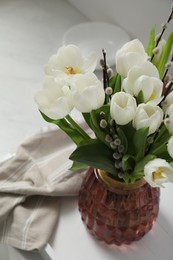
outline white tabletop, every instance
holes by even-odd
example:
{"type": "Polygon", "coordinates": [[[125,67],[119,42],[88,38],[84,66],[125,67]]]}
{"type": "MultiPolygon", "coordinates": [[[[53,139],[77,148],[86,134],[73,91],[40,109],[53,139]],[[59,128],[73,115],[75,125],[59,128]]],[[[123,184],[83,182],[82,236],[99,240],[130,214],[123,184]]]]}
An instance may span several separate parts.
{"type": "MultiPolygon", "coordinates": [[[[15,152],[16,148],[23,139],[39,131],[41,127],[48,124],[42,119],[34,102],[33,97],[37,90],[41,88],[43,77],[44,66],[50,56],[55,53],[62,44],[62,38],[64,33],[72,26],[76,24],[88,21],[88,19],[84,16],[65,0],[2,0],[0,3],[0,88],[0,120],[1,124],[0,131],[0,159],[8,153],[15,152]]],[[[25,259],[40,260],[40,256],[35,253],[30,254],[9,248],[0,246],[0,260],[21,260],[25,259]]]]}
{"type": "MultiPolygon", "coordinates": [[[[1,124],[0,131],[0,157],[10,152],[14,152],[17,146],[25,137],[35,133],[43,126],[47,125],[40,116],[33,100],[34,93],[41,87],[43,75],[43,67],[51,54],[55,53],[61,43],[64,32],[73,25],[87,21],[87,18],[81,14],[72,6],[64,0],[35,0],[31,1],[25,0],[5,0],[0,2],[0,90],[0,120],[1,124]]],[[[77,198],[65,198],[61,199],[61,206],[59,220],[55,231],[50,241],[50,245],[54,251],[55,259],[64,260],[72,259],[73,260],[127,260],[173,260],[173,211],[172,203],[173,191],[173,186],[168,185],[168,187],[162,190],[160,210],[158,219],[152,230],[143,238],[139,242],[131,244],[130,246],[116,247],[108,247],[92,238],[86,229],[80,218],[77,205],[77,198]]],[[[1,245],[0,250],[1,254],[0,259],[5,260],[40,260],[43,258],[39,254],[33,252],[29,253],[1,245]]]]}

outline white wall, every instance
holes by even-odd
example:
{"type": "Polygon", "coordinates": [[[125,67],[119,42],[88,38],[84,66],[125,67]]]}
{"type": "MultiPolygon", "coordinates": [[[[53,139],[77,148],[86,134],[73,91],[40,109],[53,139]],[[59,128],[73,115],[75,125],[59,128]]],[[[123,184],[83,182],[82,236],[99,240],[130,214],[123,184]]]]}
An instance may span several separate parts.
{"type": "Polygon", "coordinates": [[[155,24],[157,25],[157,31],[160,32],[160,25],[166,20],[169,13],[172,0],[68,0],[85,15],[90,19],[94,21],[101,21],[110,22],[119,25],[127,31],[129,32],[132,37],[137,37],[145,43],[147,42],[149,32],[152,26],[155,24]]]}

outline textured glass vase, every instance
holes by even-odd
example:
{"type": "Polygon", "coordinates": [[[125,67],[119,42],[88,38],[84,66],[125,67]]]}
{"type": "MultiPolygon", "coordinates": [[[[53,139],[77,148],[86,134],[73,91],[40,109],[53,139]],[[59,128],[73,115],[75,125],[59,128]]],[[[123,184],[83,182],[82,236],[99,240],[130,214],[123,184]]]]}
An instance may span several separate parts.
{"type": "Polygon", "coordinates": [[[134,184],[127,184],[116,181],[109,177],[104,172],[98,171],[94,171],[93,169],[89,169],[84,179],[79,195],[79,210],[80,210],[83,222],[85,223],[91,234],[95,236],[96,238],[109,244],[114,244],[118,245],[125,244],[129,244],[133,241],[139,240],[146,233],[152,228],[158,214],[159,208],[160,188],[153,188],[143,180],[138,181],[134,184]]]}

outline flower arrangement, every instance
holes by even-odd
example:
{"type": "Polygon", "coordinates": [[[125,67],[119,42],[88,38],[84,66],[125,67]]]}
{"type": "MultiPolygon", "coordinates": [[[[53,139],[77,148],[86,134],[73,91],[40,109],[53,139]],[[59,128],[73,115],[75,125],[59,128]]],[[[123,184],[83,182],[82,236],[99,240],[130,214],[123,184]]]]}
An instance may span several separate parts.
{"type": "Polygon", "coordinates": [[[169,35],[166,41],[162,37],[167,26],[173,17],[173,7],[166,23],[162,27],[161,33],[155,35],[155,26],[151,30],[148,43],[146,50],[141,42],[137,38],[127,43],[115,53],[116,74],[108,65],[106,59],[106,51],[102,49],[103,57],[100,61],[103,73],[103,80],[99,80],[94,73],[97,62],[96,57],[92,52],[88,57],[84,57],[80,49],[74,45],[62,46],[55,55],[51,56],[45,69],[45,77],[43,88],[35,95],[35,100],[44,119],[49,122],[55,124],[67,134],[77,146],[69,158],[73,161],[72,170],[78,170],[89,166],[101,169],[110,174],[112,178],[128,183],[133,183],[137,180],[143,178],[153,187],[162,186],[164,182],[173,182],[173,89],[173,78],[168,74],[173,61],[173,54],[172,50],[173,38],[173,30],[169,35]],[[81,126],[77,124],[70,114],[73,108],[77,109],[82,114],[83,118],[95,135],[95,138],[88,135],[81,126]]]}

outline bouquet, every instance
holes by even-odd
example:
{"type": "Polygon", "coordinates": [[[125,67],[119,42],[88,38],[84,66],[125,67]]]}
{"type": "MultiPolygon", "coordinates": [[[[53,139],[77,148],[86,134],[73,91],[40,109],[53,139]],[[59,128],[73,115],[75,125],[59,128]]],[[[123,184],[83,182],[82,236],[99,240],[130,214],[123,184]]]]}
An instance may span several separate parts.
{"type": "Polygon", "coordinates": [[[67,134],[77,146],[75,150],[69,157],[73,162],[71,170],[79,170],[88,166],[104,170],[114,179],[127,183],[133,183],[137,180],[143,178],[153,187],[162,186],[166,182],[173,182],[173,89],[173,79],[169,74],[173,61],[173,54],[172,50],[173,40],[173,32],[172,30],[166,40],[163,39],[163,35],[168,25],[173,17],[173,7],[166,22],[162,27],[162,31],[156,35],[156,30],[155,25],[151,30],[149,37],[148,44],[145,50],[142,43],[137,39],[132,40],[123,45],[115,54],[115,61],[116,73],[111,69],[107,63],[106,58],[106,50],[102,50],[103,58],[99,61],[103,72],[103,79],[99,80],[94,72],[97,62],[95,54],[91,53],[88,57],[84,57],[81,51],[77,46],[73,45],[62,46],[55,55],[51,56],[45,68],[45,77],[43,87],[35,96],[35,100],[44,119],[48,122],[55,124],[67,134]],[[77,109],[81,114],[91,130],[93,131],[95,137],[89,135],[70,115],[73,108],[77,109]]]}

